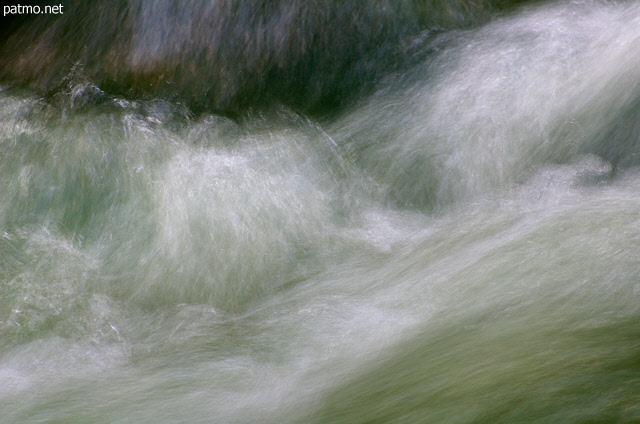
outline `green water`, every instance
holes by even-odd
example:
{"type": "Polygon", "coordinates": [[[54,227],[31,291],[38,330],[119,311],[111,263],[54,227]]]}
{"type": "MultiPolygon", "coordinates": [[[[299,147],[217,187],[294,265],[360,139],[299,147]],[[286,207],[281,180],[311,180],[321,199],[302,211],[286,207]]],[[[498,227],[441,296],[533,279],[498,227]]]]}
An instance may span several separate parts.
{"type": "Polygon", "coordinates": [[[30,92],[0,91],[0,423],[630,423],[640,421],[640,176],[636,166],[640,125],[640,7],[635,3],[585,3],[529,10],[463,34],[433,61],[383,82],[379,92],[331,121],[316,122],[281,106],[235,120],[213,115],[193,116],[179,104],[111,99],[96,105],[83,99],[99,88],[80,84],[53,107],[30,92]]]}

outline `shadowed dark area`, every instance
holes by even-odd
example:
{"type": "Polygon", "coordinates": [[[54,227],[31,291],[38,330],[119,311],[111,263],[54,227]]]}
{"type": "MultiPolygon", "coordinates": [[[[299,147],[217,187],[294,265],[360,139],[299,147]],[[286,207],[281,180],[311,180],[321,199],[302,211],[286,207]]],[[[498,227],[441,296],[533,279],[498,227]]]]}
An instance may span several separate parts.
{"type": "MultiPolygon", "coordinates": [[[[321,113],[350,103],[367,92],[384,76],[423,61],[439,44],[433,41],[436,34],[446,30],[469,27],[489,19],[490,13],[522,2],[518,1],[456,1],[396,0],[352,1],[332,0],[320,1],[286,0],[195,0],[187,2],[175,0],[102,0],[96,1],[70,0],[63,2],[64,13],[59,15],[15,15],[4,18],[0,54],[4,59],[0,68],[0,81],[7,84],[35,89],[50,96],[63,89],[70,79],[86,78],[106,94],[142,99],[161,97],[184,102],[195,112],[206,110],[231,113],[277,101],[310,113],[321,113]]],[[[40,1],[39,5],[60,3],[40,1]]]]}

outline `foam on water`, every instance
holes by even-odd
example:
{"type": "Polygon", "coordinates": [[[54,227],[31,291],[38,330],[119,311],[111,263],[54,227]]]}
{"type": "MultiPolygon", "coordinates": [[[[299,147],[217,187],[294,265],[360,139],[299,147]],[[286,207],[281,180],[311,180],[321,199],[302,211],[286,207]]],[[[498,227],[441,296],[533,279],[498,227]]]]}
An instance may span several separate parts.
{"type": "Polygon", "coordinates": [[[547,5],[500,18],[477,30],[447,34],[439,53],[422,65],[380,83],[379,91],[350,111],[327,122],[317,122],[283,107],[250,112],[234,121],[217,115],[192,116],[182,105],[161,100],[146,102],[112,98],[93,102],[91,85],[83,80],[51,104],[25,92],[0,91],[0,413],[3,423],[92,422],[356,423],[361,422],[636,422],[640,417],[639,306],[640,175],[637,170],[640,9],[637,3],[582,2],[547,5]]]}
{"type": "Polygon", "coordinates": [[[524,180],[533,166],[541,163],[570,161],[585,153],[597,153],[613,163],[632,161],[637,157],[637,141],[640,135],[638,113],[640,55],[636,49],[640,38],[637,4],[610,5],[589,2],[568,6],[550,5],[524,13],[517,19],[500,20],[476,32],[458,34],[440,57],[386,83],[394,86],[393,91],[386,86],[354,112],[339,120],[336,138],[347,144],[359,163],[387,188],[389,198],[402,205],[436,208],[524,180]]]}

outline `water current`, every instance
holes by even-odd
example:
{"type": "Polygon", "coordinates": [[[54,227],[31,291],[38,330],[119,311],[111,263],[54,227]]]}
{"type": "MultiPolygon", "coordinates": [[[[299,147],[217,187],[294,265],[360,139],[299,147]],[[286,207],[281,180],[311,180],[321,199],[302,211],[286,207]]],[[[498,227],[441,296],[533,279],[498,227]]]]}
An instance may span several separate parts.
{"type": "Polygon", "coordinates": [[[0,423],[623,423],[640,422],[640,20],[640,3],[579,1],[525,8],[470,30],[451,32],[440,50],[422,64],[387,76],[373,93],[337,116],[318,120],[281,105],[232,118],[209,113],[194,115],[180,102],[113,98],[97,103],[89,101],[101,88],[79,77],[69,78],[67,91],[52,103],[27,90],[0,90],[0,423]]]}

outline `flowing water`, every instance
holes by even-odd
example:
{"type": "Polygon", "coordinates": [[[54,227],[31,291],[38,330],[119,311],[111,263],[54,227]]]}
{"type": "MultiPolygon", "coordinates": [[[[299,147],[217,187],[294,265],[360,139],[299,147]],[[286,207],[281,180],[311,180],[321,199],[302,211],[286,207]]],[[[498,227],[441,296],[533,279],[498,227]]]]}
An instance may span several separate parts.
{"type": "Polygon", "coordinates": [[[640,418],[640,129],[640,3],[576,2],[526,9],[473,30],[450,33],[437,54],[423,64],[385,79],[374,94],[333,119],[314,120],[282,106],[232,119],[210,114],[194,116],[182,105],[165,101],[90,100],[100,89],[86,80],[69,78],[68,91],[52,104],[27,91],[0,90],[0,423],[555,423],[638,422],[640,418]]]}

